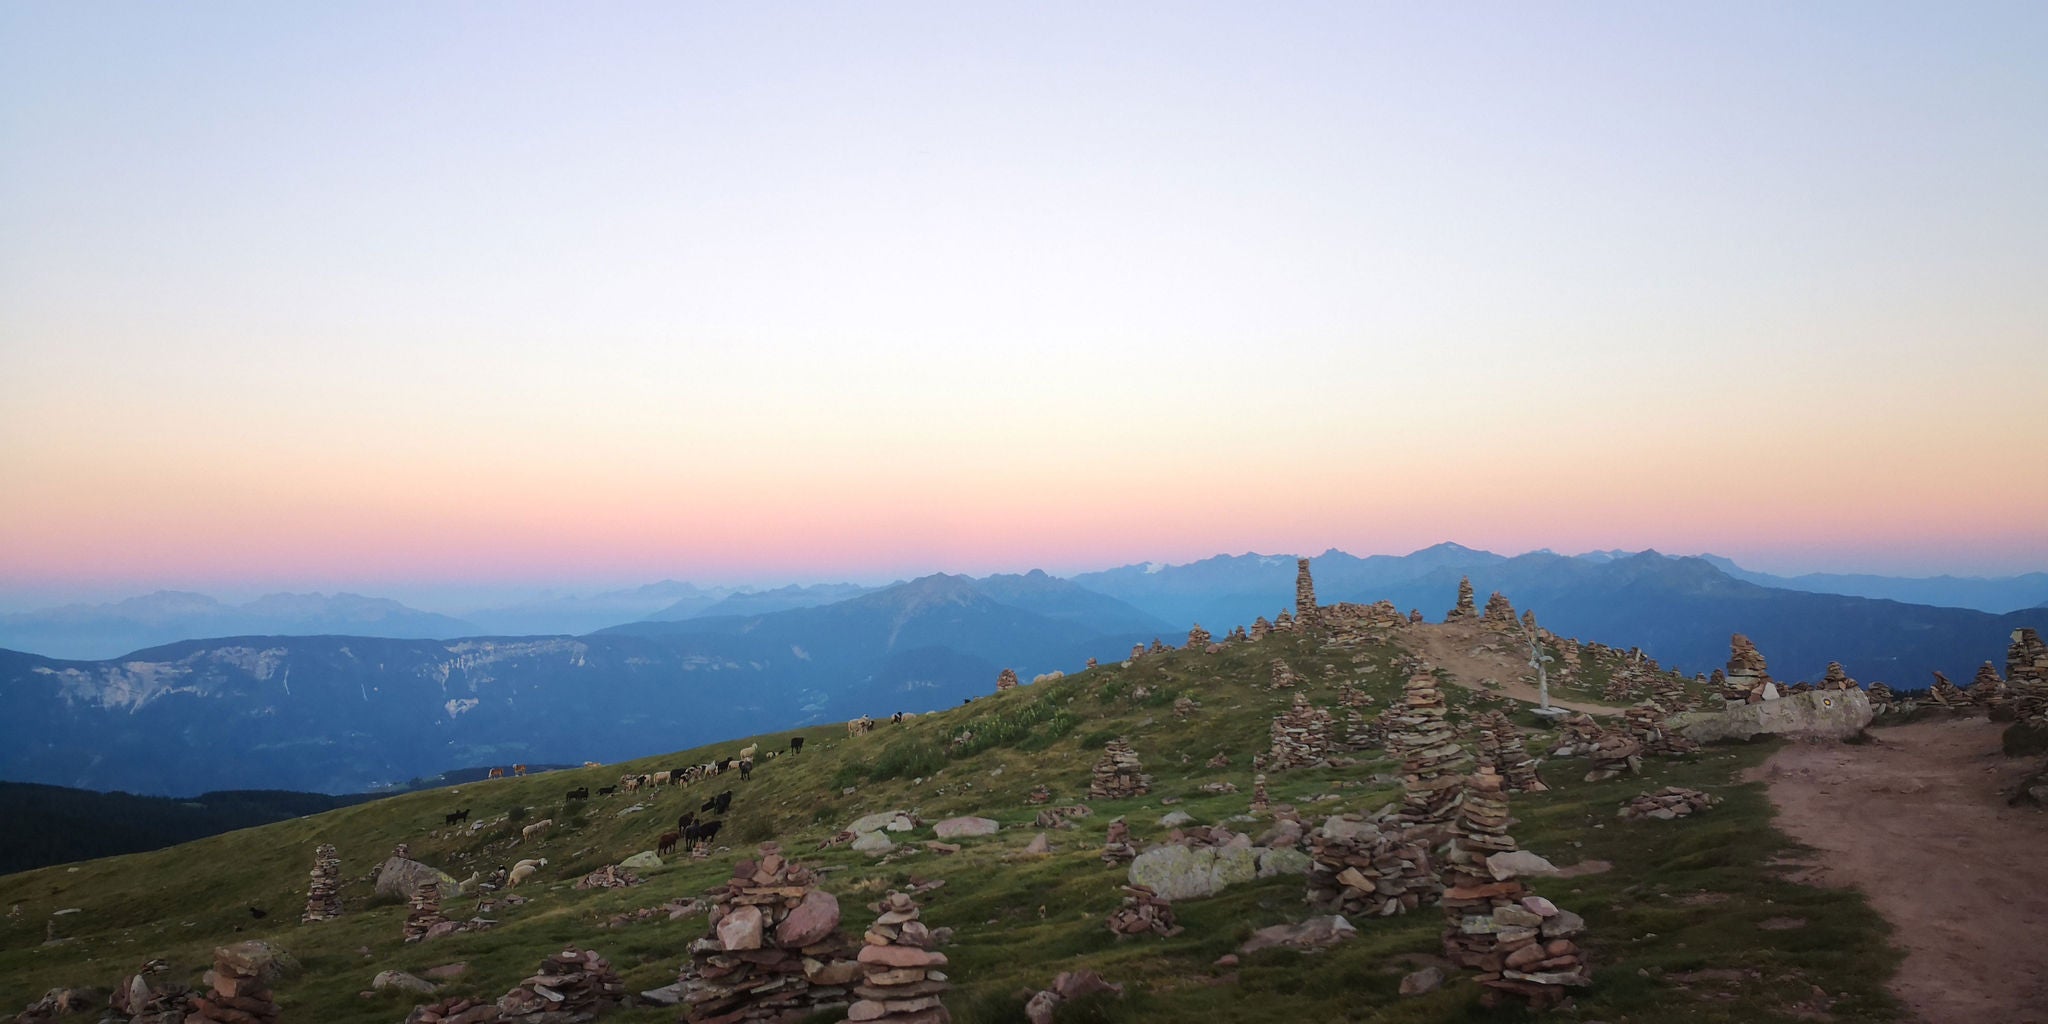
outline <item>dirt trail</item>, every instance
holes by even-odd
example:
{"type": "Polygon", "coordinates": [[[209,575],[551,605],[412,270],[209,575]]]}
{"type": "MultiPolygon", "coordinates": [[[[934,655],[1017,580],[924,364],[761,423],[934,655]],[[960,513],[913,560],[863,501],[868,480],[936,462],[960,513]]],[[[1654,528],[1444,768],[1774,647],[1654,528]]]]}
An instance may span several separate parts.
{"type": "Polygon", "coordinates": [[[1860,888],[1895,929],[1893,942],[1908,953],[1892,989],[1926,1024],[2048,1024],[2048,890],[2042,889],[2037,868],[2048,845],[2048,811],[2007,806],[1999,794],[2026,766],[1998,753],[2002,725],[1964,718],[1874,730],[1872,745],[1793,744],[1777,753],[1759,770],[1780,813],[1776,824],[1788,834],[1825,854],[1799,876],[1812,884],[1860,888]]]}
{"type": "MultiPolygon", "coordinates": [[[[1535,705],[1539,696],[1533,669],[1529,668],[1526,644],[1475,624],[1445,623],[1413,626],[1399,636],[1412,652],[1449,673],[1454,683],[1469,689],[1480,689],[1482,681],[1490,679],[1500,683],[1498,693],[1535,705]]],[[[1591,703],[1557,698],[1554,687],[1550,704],[1601,717],[1620,713],[1618,708],[1591,703]]]]}

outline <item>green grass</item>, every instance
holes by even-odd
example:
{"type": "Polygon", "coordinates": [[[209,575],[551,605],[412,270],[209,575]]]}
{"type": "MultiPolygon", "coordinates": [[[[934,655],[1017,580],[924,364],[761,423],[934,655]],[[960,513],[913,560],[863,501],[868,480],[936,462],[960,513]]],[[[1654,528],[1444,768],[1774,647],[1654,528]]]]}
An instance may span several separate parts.
{"type": "MultiPolygon", "coordinates": [[[[1253,755],[1268,747],[1268,725],[1294,695],[1265,689],[1276,656],[1303,676],[1298,690],[1328,707],[1348,680],[1385,708],[1405,678],[1398,641],[1333,645],[1297,631],[1210,655],[1179,651],[1020,688],[849,739],[837,725],[755,737],[641,761],[406,795],[157,851],[0,877],[0,1011],[25,1005],[53,985],[107,985],[158,955],[195,983],[215,944],[247,938],[270,939],[299,957],[306,971],[277,988],[287,1019],[345,1024],[399,1021],[415,999],[358,996],[376,972],[467,961],[471,968],[446,993],[496,997],[566,943],[602,951],[635,991],[671,983],[703,918],[602,927],[611,915],[702,893],[764,839],[823,871],[854,932],[870,918],[866,903],[915,875],[947,882],[924,898],[926,922],[954,928],[949,1005],[960,1022],[1022,1021],[1021,989],[1044,987],[1059,970],[1090,968],[1129,987],[1125,999],[1094,999],[1062,1010],[1061,1021],[1443,1021],[1520,1019],[1514,1011],[1482,1012],[1469,979],[1415,1000],[1395,995],[1401,976],[1438,953],[1439,914],[1356,921],[1359,938],[1316,955],[1266,950],[1228,971],[1212,965],[1259,927],[1308,917],[1299,877],[1263,880],[1175,907],[1186,932],[1172,939],[1117,939],[1102,925],[1125,874],[1097,857],[1109,820],[1123,814],[1141,843],[1161,839],[1160,815],[1179,809],[1208,824],[1246,813],[1253,755]],[[365,876],[398,842],[459,878],[530,856],[551,861],[495,929],[414,945],[400,943],[401,903],[373,904],[365,876]],[[911,808],[928,821],[969,813],[996,818],[1005,828],[948,857],[924,852],[888,862],[817,844],[862,813],[911,808]],[[709,793],[736,790],[720,852],[708,861],[674,860],[634,889],[578,892],[569,885],[584,872],[643,850],[709,793]],[[1095,814],[1051,834],[1052,857],[1025,858],[1037,809],[1024,798],[1042,783],[1060,804],[1084,802],[1091,763],[1114,736],[1128,737],[1155,780],[1151,794],[1126,801],[1088,801],[1095,814]],[[804,734],[805,753],[763,762],[749,783],[731,775],[692,787],[563,804],[566,789],[610,785],[620,775],[725,756],[758,739],[768,751],[804,734]],[[321,925],[296,923],[314,845],[335,842],[344,860],[347,916],[321,925]],[[482,830],[442,828],[442,814],[467,805],[482,830]],[[555,826],[533,842],[518,843],[519,823],[553,817],[555,826]],[[1231,780],[1238,794],[1203,794],[1200,784],[1231,780]],[[1171,707],[1184,694],[1202,705],[1182,720],[1171,707]],[[1225,770],[1204,766],[1218,752],[1231,759],[1225,770]]],[[[1615,864],[1608,873],[1534,883],[1535,890],[1584,915],[1597,986],[1579,998],[1577,1019],[1609,1021],[1787,1021],[1816,985],[1835,997],[1837,1020],[1888,1020],[1900,1013],[1882,986],[1896,963],[1883,923],[1856,894],[1792,885],[1772,861],[1798,851],[1773,827],[1762,787],[1735,780],[1775,748],[1766,743],[1711,749],[1695,759],[1651,762],[1644,778],[1582,784],[1583,761],[1546,765],[1551,793],[1513,797],[1517,839],[1561,865],[1596,858],[1615,864]],[[1624,798],[1665,785],[1695,786],[1723,796],[1723,805],[1688,821],[1622,823],[1613,814],[1624,798]],[[1681,980],[1707,969],[1731,972],[1732,981],[1681,980]],[[1758,928],[1772,918],[1804,921],[1797,929],[1758,928]]],[[[1366,754],[1352,767],[1270,773],[1271,795],[1311,816],[1376,809],[1396,794],[1389,763],[1366,754]]],[[[1499,705],[1472,691],[1450,690],[1454,718],[1499,705]]],[[[675,1011],[639,1007],[606,1020],[674,1021],[675,1011]]],[[[465,895],[443,907],[450,918],[469,917],[475,898],[465,895]]]]}

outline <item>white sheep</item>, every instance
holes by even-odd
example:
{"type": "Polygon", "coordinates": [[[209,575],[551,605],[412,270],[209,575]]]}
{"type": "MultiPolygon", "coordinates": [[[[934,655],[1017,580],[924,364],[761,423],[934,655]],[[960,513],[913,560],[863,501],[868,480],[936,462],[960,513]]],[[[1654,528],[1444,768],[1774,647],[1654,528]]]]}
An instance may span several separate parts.
{"type": "Polygon", "coordinates": [[[738,759],[743,761],[752,759],[758,751],[758,743],[743,748],[738,755],[738,759]]]}
{"type": "Polygon", "coordinates": [[[521,833],[522,841],[531,839],[548,828],[553,824],[552,819],[548,818],[533,823],[522,828],[521,833]]]}
{"type": "Polygon", "coordinates": [[[542,858],[535,860],[521,860],[513,867],[508,876],[507,887],[516,887],[529,878],[540,868],[547,866],[548,862],[546,858],[542,858]]]}

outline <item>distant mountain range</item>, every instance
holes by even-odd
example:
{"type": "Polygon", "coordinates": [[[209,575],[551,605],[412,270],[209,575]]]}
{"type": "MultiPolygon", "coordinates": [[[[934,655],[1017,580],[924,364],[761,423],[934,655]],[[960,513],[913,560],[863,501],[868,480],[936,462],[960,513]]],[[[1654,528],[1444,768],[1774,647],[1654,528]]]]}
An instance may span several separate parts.
{"type": "Polygon", "coordinates": [[[1054,669],[1077,670],[1089,656],[1115,658],[1164,629],[1163,624],[1112,599],[1038,573],[980,581],[936,575],[826,606],[741,616],[627,624],[583,637],[479,638],[445,641],[342,637],[251,637],[179,642],[110,661],[66,661],[0,650],[0,778],[166,795],[253,785],[333,793],[369,790],[465,765],[618,760],[753,732],[945,706],[990,690],[1001,667],[1013,667],[1025,678],[1054,669]]]}
{"type": "Polygon", "coordinates": [[[104,658],[190,638],[244,635],[369,635],[402,638],[456,637],[480,632],[475,623],[411,608],[392,600],[349,594],[272,594],[241,605],[229,605],[202,594],[161,591],[111,604],[77,604],[31,612],[0,615],[0,647],[29,650],[61,658],[104,658]]]}
{"type": "Polygon", "coordinates": [[[1993,613],[2003,613],[2027,608],[2048,607],[2048,573],[2038,572],[2009,577],[1989,578],[1942,576],[1923,578],[1892,577],[1864,574],[1809,574],[1787,577],[1745,570],[1728,559],[1704,554],[1703,558],[1734,578],[1774,588],[1892,600],[1905,603],[1973,609],[1993,613]]]}

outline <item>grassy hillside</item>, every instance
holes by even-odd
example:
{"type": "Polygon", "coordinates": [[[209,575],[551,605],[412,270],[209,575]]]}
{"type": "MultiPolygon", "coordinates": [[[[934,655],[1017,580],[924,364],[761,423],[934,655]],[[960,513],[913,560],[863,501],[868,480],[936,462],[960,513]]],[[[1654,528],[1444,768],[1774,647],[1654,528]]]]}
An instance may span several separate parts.
{"type": "MultiPolygon", "coordinates": [[[[786,732],[617,765],[414,793],[156,851],[0,877],[0,1010],[12,1011],[54,985],[109,985],[150,957],[165,957],[194,981],[218,942],[268,938],[300,958],[306,972],[278,987],[287,1019],[345,1024],[401,1021],[416,997],[357,995],[377,972],[467,961],[471,969],[444,992],[496,997],[531,972],[543,956],[569,943],[603,952],[635,992],[672,982],[703,917],[603,927],[612,914],[702,893],[764,839],[824,872],[854,934],[872,918],[864,903],[915,876],[947,883],[923,898],[927,924],[954,927],[949,1005],[958,1021],[1022,1021],[1020,990],[1082,966],[1131,987],[1126,999],[1062,1019],[1256,1021],[1433,1021],[1492,1019],[1468,981],[1413,1000],[1396,996],[1400,976],[1439,954],[1440,912],[1356,922],[1359,938],[1320,954],[1261,951],[1229,971],[1211,965],[1259,927],[1309,917],[1300,876],[1263,880],[1175,906],[1185,931],[1174,939],[1117,939],[1102,925],[1126,873],[1098,859],[1107,823],[1124,814],[1141,844],[1164,838],[1159,816],[1175,808],[1209,824],[1247,813],[1253,755],[1267,748],[1269,723],[1293,695],[1266,689],[1271,659],[1286,658],[1317,703],[1333,705],[1338,682],[1353,681],[1384,707],[1407,675],[1400,629],[1388,641],[1288,633],[1212,655],[1180,651],[1025,687],[849,740],[841,728],[808,730],[805,752],[763,763],[749,783],[732,776],[654,795],[645,810],[625,814],[640,793],[567,805],[566,789],[610,785],[619,775],[729,755],[750,741],[781,750],[786,732]],[[398,843],[457,876],[542,855],[551,865],[519,892],[533,902],[497,911],[498,928],[412,945],[400,943],[401,903],[372,904],[367,874],[398,843]],[[862,813],[902,808],[930,822],[961,813],[994,817],[1006,827],[952,855],[900,853],[887,861],[818,843],[862,813]],[[707,861],[673,860],[637,888],[577,892],[576,877],[640,851],[712,791],[737,791],[718,852],[707,861]],[[1092,801],[1093,816],[1053,833],[1050,858],[1022,853],[1037,831],[1026,795],[1043,783],[1061,804],[1084,802],[1089,768],[1108,738],[1128,736],[1155,779],[1152,794],[1127,801],[1092,801]],[[346,917],[318,925],[297,924],[313,847],[334,842],[344,860],[346,917]],[[522,822],[554,818],[543,839],[514,846],[522,822]],[[465,807],[484,829],[443,828],[443,814],[465,807]],[[1172,707],[1182,694],[1202,705],[1183,721],[1172,707]],[[1238,794],[1206,795],[1200,785],[1233,781],[1238,794]],[[1220,751],[1231,767],[1204,767],[1220,751]]],[[[1890,1020],[1899,1012],[1882,987],[1894,962],[1881,920],[1855,894],[1811,889],[1787,881],[1781,861],[1798,853],[1771,825],[1762,787],[1737,781],[1771,749],[1762,743],[1649,764],[1645,777],[1585,784],[1583,761],[1546,764],[1550,793],[1513,797],[1520,844],[1562,865],[1602,859],[1612,870],[1531,886],[1586,918],[1597,986],[1578,999],[1584,1020],[1725,1022],[1803,1019],[1823,990],[1837,1019],[1890,1020]],[[1727,802],[1691,821],[1622,823],[1614,813],[1624,798],[1673,783],[1711,790],[1727,802]]],[[[1271,796],[1310,817],[1380,808],[1399,793],[1390,762],[1366,760],[1350,767],[1270,774],[1271,796]]],[[[1446,690],[1456,718],[1499,697],[1456,687],[1446,690]]],[[[673,1021],[676,1010],[642,1006],[606,1020],[673,1021]]],[[[448,918],[470,917],[474,896],[445,903],[448,918]]]]}
{"type": "Polygon", "coordinates": [[[188,798],[145,797],[126,793],[104,793],[35,784],[0,782],[0,821],[33,823],[35,827],[0,830],[0,874],[87,858],[156,849],[239,828],[247,828],[375,799],[372,795],[332,796],[323,794],[259,790],[211,792],[188,798]]]}

